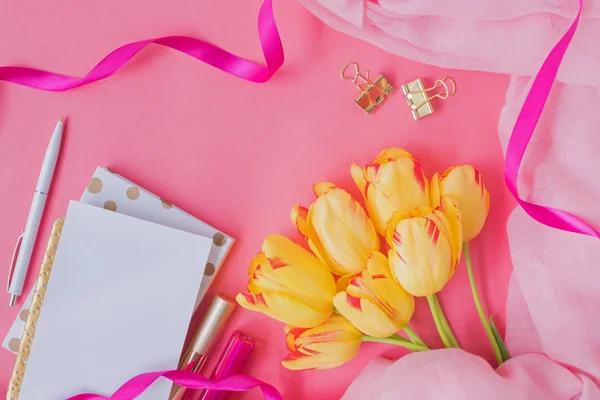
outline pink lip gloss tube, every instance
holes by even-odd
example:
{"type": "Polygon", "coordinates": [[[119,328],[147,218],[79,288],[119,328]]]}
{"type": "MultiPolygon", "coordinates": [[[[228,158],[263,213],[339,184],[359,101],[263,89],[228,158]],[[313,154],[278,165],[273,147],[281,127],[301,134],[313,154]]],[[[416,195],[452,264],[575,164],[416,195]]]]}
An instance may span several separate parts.
{"type": "MultiPolygon", "coordinates": [[[[211,381],[218,381],[230,376],[235,375],[241,372],[245,366],[255,347],[255,341],[250,337],[236,331],[232,334],[215,367],[210,377],[211,381]]],[[[229,392],[222,391],[204,390],[198,398],[200,400],[223,400],[229,392]]]]}

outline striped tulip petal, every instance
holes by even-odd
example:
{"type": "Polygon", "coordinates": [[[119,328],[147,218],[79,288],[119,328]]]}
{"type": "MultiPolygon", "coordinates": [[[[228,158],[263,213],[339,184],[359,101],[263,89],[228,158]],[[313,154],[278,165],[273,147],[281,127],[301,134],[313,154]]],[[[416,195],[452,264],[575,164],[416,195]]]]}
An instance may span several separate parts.
{"type": "Polygon", "coordinates": [[[412,209],[429,205],[429,186],[420,164],[419,160],[404,150],[396,148],[391,148],[384,151],[375,159],[374,163],[363,168],[355,164],[351,168],[352,177],[363,194],[369,215],[373,221],[378,232],[383,235],[387,224],[393,214],[398,211],[405,212],[412,209]]]}
{"type": "Polygon", "coordinates": [[[460,165],[449,168],[441,174],[435,174],[431,182],[431,204],[434,208],[440,205],[444,196],[452,198],[456,203],[461,216],[463,237],[464,242],[470,241],[480,233],[483,227],[489,211],[490,201],[490,197],[483,181],[481,173],[473,167],[469,165],[460,165]]]}
{"type": "Polygon", "coordinates": [[[342,316],[334,314],[321,324],[309,329],[286,326],[286,341],[290,354],[281,362],[285,368],[293,370],[316,369],[327,369],[337,367],[354,358],[359,351],[361,340],[361,334],[347,319],[342,316]]]}
{"type": "Polygon", "coordinates": [[[338,293],[334,298],[334,305],[350,322],[365,334],[376,337],[388,337],[401,329],[410,319],[414,311],[414,298],[402,288],[393,278],[389,269],[387,257],[378,252],[374,252],[369,259],[367,269],[357,276],[350,279],[345,290],[338,293]]]}
{"type": "Polygon", "coordinates": [[[333,311],[333,296],[337,292],[335,280],[330,272],[322,262],[305,249],[283,236],[277,235],[271,235],[264,240],[261,252],[252,260],[248,271],[249,277],[248,287],[249,295],[239,294],[236,298],[239,304],[246,308],[261,312],[286,323],[301,327],[308,327],[317,325],[326,320],[333,311]]]}
{"type": "Polygon", "coordinates": [[[294,206],[291,213],[291,219],[304,237],[312,251],[316,254],[318,258],[328,266],[333,273],[339,276],[359,273],[366,268],[366,262],[371,252],[379,249],[380,241],[372,222],[361,205],[357,202],[345,191],[330,183],[322,182],[314,186],[315,193],[318,197],[308,210],[298,205],[294,206]]]}
{"type": "Polygon", "coordinates": [[[456,250],[458,245],[451,233],[451,225],[449,220],[443,212],[424,207],[405,213],[397,213],[391,219],[386,232],[386,238],[390,248],[388,256],[392,274],[405,290],[415,296],[428,296],[441,290],[452,276],[458,261],[456,250]]]}
{"type": "Polygon", "coordinates": [[[236,301],[243,307],[249,310],[260,312],[272,318],[288,324],[292,323],[301,327],[310,327],[318,325],[327,319],[330,314],[313,308],[300,301],[285,295],[277,294],[263,293],[254,295],[242,294],[241,293],[236,296],[236,301]]]}

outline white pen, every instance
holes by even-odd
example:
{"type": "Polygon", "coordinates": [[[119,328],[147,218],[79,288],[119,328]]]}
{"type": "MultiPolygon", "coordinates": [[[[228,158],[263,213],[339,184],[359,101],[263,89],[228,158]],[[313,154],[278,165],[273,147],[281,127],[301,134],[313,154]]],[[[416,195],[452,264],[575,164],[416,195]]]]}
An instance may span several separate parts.
{"type": "Polygon", "coordinates": [[[26,276],[39,227],[46,201],[59,153],[62,138],[63,128],[63,118],[61,117],[50,140],[43,162],[26,225],[22,235],[18,239],[9,271],[8,284],[7,289],[10,295],[10,306],[14,306],[17,296],[21,295],[25,278],[26,276]]]}

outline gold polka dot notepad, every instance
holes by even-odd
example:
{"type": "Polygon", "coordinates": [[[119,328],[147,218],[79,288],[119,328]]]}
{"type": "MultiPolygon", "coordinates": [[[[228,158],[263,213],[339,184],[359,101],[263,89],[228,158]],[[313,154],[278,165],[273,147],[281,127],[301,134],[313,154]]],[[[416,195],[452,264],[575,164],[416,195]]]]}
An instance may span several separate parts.
{"type": "MultiPolygon", "coordinates": [[[[183,211],[168,201],[151,193],[121,176],[105,168],[100,167],[95,172],[85,190],[80,202],[109,210],[114,212],[131,216],[212,239],[212,245],[206,263],[197,266],[204,274],[201,282],[196,301],[196,306],[204,296],[210,284],[219,270],[234,242],[234,239],[191,215],[183,211]]],[[[19,352],[21,340],[34,294],[33,289],[25,302],[21,312],[14,322],[3,343],[3,347],[15,353],[19,352]]]]}

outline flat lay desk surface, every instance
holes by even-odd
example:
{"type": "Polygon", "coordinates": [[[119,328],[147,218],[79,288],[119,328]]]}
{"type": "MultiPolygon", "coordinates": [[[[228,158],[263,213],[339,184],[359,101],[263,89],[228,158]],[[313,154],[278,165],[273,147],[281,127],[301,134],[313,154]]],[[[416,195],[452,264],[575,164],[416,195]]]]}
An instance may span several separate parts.
{"type": "MultiPolygon", "coordinates": [[[[498,119],[509,77],[432,67],[394,56],[366,43],[335,32],[312,16],[297,1],[281,0],[273,4],[286,55],[284,66],[268,84],[254,84],[235,78],[184,55],[156,46],[146,49],[116,75],[104,81],[64,93],[45,92],[0,82],[0,275],[6,276],[15,240],[25,224],[41,163],[52,129],[61,115],[67,116],[64,143],[26,285],[27,293],[34,282],[52,221],[65,213],[69,199],[78,199],[97,165],[104,165],[238,239],[211,291],[233,296],[246,284],[248,263],[268,233],[283,233],[300,240],[289,220],[289,209],[296,203],[308,205],[313,200],[311,184],[325,179],[357,194],[348,169],[352,162],[363,164],[373,159],[383,148],[394,146],[405,148],[421,159],[428,175],[457,163],[472,163],[482,171],[492,198],[492,213],[485,228],[472,247],[475,266],[487,269],[480,288],[489,308],[503,331],[506,290],[511,268],[504,222],[514,205],[504,186],[502,150],[497,135],[498,119]],[[365,115],[353,101],[356,88],[339,78],[339,70],[351,60],[384,75],[398,88],[372,115],[365,115]],[[433,115],[414,122],[399,86],[421,76],[430,82],[447,74],[457,82],[457,95],[440,104],[433,115]]],[[[214,0],[165,2],[153,0],[87,2],[50,0],[43,2],[0,0],[0,35],[3,39],[0,65],[26,65],[78,76],[84,75],[101,57],[125,42],[167,35],[187,35],[206,39],[234,53],[260,62],[262,56],[256,30],[256,17],[261,1],[214,0]]],[[[284,370],[279,363],[286,353],[282,323],[239,308],[227,327],[224,338],[235,328],[253,336],[259,345],[247,372],[278,387],[285,398],[338,399],[350,382],[376,354],[395,358],[405,351],[374,344],[366,345],[355,361],[335,370],[295,372],[284,370]]],[[[449,317],[466,350],[492,356],[470,296],[466,273],[462,265],[446,290],[454,292],[452,298],[440,296],[449,317]]],[[[425,305],[420,302],[412,327],[437,344],[425,305]]],[[[20,308],[8,306],[8,294],[0,293],[0,334],[5,334],[20,308]]],[[[4,393],[13,367],[14,355],[0,349],[0,392],[4,393]]],[[[246,399],[261,398],[258,391],[235,396],[246,399]]]]}

